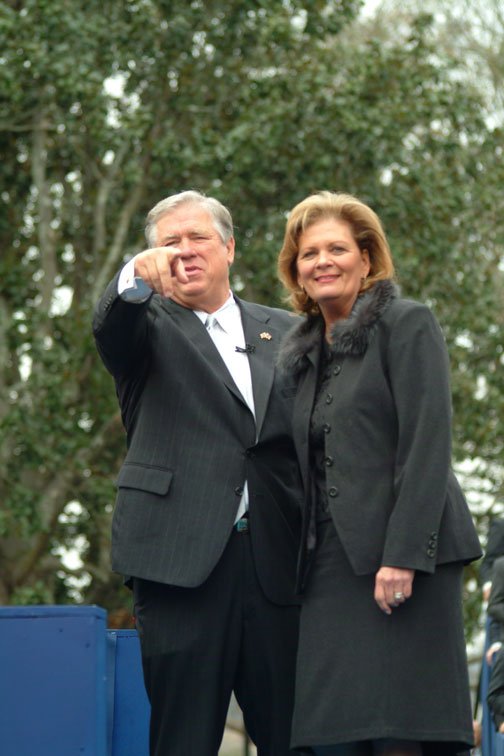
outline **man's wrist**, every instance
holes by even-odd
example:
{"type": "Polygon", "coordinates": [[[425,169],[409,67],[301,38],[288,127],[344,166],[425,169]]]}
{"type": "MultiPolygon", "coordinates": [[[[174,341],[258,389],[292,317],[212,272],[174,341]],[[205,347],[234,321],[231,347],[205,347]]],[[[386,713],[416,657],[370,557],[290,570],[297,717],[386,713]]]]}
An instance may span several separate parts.
{"type": "Polygon", "coordinates": [[[118,281],[118,294],[123,300],[132,303],[142,303],[148,300],[153,293],[151,288],[145,283],[141,277],[135,275],[135,258],[132,258],[121,270],[118,281]]]}

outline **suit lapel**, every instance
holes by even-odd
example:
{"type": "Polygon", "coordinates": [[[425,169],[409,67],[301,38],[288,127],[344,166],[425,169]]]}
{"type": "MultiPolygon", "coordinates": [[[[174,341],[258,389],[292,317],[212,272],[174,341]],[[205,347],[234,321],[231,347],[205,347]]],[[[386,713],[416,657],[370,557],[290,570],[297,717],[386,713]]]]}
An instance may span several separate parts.
{"type": "Polygon", "coordinates": [[[253,347],[254,351],[248,355],[251,373],[253,390],[256,421],[257,436],[259,437],[264,420],[273,382],[275,367],[275,357],[282,334],[279,330],[271,324],[269,316],[260,309],[252,304],[237,299],[242,315],[242,323],[246,343],[253,347]]]}
{"type": "Polygon", "coordinates": [[[164,308],[177,324],[187,337],[194,347],[206,360],[210,365],[214,373],[219,376],[228,389],[243,403],[247,406],[240,391],[236,385],[221,356],[210,336],[205,326],[193,311],[170,301],[165,300],[162,304],[164,308]]]}
{"type": "MultiPolygon", "coordinates": [[[[241,312],[245,343],[255,348],[248,356],[253,389],[257,436],[259,437],[264,420],[274,378],[276,352],[283,333],[270,322],[270,317],[262,309],[251,303],[244,302],[235,297],[241,312]]],[[[162,306],[184,332],[193,345],[209,363],[216,374],[220,377],[231,393],[247,407],[244,398],[235,383],[204,325],[193,311],[168,300],[162,300],[162,306]]]]}

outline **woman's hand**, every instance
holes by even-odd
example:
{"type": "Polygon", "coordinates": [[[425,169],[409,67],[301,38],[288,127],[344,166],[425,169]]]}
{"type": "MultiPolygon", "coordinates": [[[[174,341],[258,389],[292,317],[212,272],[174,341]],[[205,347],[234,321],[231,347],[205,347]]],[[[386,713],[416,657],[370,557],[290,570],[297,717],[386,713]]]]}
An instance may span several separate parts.
{"type": "Polygon", "coordinates": [[[396,608],[412,595],[412,587],[415,571],[411,569],[400,568],[384,566],[376,573],[374,598],[380,608],[387,614],[392,614],[392,608],[396,608]]]}

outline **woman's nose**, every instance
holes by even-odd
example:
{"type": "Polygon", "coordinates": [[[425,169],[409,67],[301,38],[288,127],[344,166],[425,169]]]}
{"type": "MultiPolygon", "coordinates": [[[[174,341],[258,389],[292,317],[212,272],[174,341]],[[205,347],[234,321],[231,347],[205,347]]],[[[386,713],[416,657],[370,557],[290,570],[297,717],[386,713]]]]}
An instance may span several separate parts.
{"type": "Polygon", "coordinates": [[[322,266],[327,265],[330,261],[330,257],[326,250],[322,249],[320,250],[319,250],[316,262],[317,266],[322,266]]]}

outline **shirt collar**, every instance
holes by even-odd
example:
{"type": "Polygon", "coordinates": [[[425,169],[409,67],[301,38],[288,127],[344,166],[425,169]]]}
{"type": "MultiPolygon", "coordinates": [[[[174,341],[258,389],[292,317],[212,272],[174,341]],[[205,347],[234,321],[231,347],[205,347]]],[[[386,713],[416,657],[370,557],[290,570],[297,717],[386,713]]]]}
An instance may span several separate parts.
{"type": "Polygon", "coordinates": [[[239,313],[239,309],[237,304],[231,291],[230,291],[227,299],[219,309],[211,313],[208,313],[204,311],[194,310],[194,312],[204,325],[209,315],[216,316],[221,327],[227,332],[228,332],[239,313]]]}

